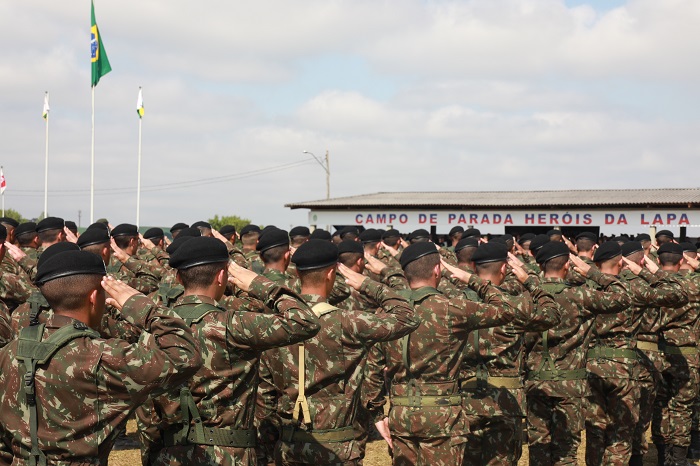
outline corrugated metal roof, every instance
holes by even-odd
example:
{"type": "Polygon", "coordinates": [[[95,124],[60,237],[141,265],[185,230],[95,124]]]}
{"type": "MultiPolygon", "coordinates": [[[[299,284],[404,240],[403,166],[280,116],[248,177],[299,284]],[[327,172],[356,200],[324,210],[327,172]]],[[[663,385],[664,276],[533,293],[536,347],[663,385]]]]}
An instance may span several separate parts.
{"type": "Polygon", "coordinates": [[[460,192],[385,192],[329,199],[285,204],[285,206],[294,209],[302,208],[336,210],[359,208],[388,208],[392,207],[409,208],[441,207],[448,208],[478,207],[491,208],[497,207],[504,208],[599,206],[639,207],[654,206],[694,207],[700,205],[700,188],[635,189],[599,190],[522,191],[460,192]]]}

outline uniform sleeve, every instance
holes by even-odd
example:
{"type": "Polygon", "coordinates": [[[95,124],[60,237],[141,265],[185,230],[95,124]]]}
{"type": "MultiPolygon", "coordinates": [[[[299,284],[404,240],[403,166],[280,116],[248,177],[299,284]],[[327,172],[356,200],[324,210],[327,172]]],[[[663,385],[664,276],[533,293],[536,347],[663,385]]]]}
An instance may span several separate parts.
{"type": "Polygon", "coordinates": [[[401,297],[388,287],[366,277],[360,287],[360,292],[381,305],[377,313],[362,312],[358,311],[343,313],[342,320],[346,334],[367,344],[373,344],[380,341],[389,341],[397,339],[416,329],[420,323],[420,319],[416,316],[413,308],[406,299],[401,297]]]}
{"type": "Polygon", "coordinates": [[[683,306],[689,302],[689,289],[684,286],[684,284],[680,278],[671,274],[652,274],[649,270],[644,268],[641,272],[639,276],[645,280],[650,286],[650,293],[645,297],[646,303],[640,307],[662,307],[675,308],[683,306]]]}
{"type": "Polygon", "coordinates": [[[143,329],[135,345],[119,339],[103,340],[94,340],[93,344],[102,345],[98,374],[111,397],[127,396],[135,404],[142,402],[150,395],[155,395],[164,392],[184,382],[194,375],[201,366],[202,361],[199,350],[191,331],[184,321],[171,310],[155,304],[144,295],[135,295],[127,300],[122,310],[122,315],[132,324],[143,329]]]}
{"type": "Polygon", "coordinates": [[[134,276],[127,280],[128,284],[142,293],[146,294],[157,290],[159,282],[159,278],[152,268],[144,262],[131,255],[124,265],[134,276]]]}
{"type": "Polygon", "coordinates": [[[1,300],[7,303],[13,303],[20,304],[26,302],[36,288],[27,280],[19,276],[5,272],[4,271],[0,277],[0,300],[1,300]]]}
{"type": "Polygon", "coordinates": [[[405,290],[410,288],[407,280],[403,272],[400,268],[388,266],[381,270],[380,276],[381,282],[394,289],[399,290],[405,290]]]}
{"type": "Polygon", "coordinates": [[[631,298],[623,284],[615,277],[611,275],[601,273],[598,269],[591,267],[588,273],[588,278],[594,281],[600,286],[602,290],[595,290],[585,287],[578,287],[582,294],[584,308],[593,314],[607,314],[618,313],[628,308],[631,304],[631,298]]]}
{"type": "Polygon", "coordinates": [[[516,309],[515,318],[512,323],[522,332],[543,332],[557,325],[561,319],[561,309],[554,299],[552,295],[540,288],[537,277],[529,276],[523,285],[525,291],[519,296],[507,296],[505,299],[516,309]]]}
{"type": "Polygon", "coordinates": [[[368,354],[365,370],[365,379],[361,387],[361,396],[362,404],[366,407],[375,423],[385,417],[384,412],[384,406],[386,403],[386,387],[384,374],[386,365],[386,358],[383,344],[380,343],[371,347],[368,354]]]}
{"type": "Polygon", "coordinates": [[[11,322],[11,317],[8,308],[3,304],[5,303],[0,302],[0,348],[1,348],[8,344],[14,337],[14,333],[11,322]]]}
{"type": "Polygon", "coordinates": [[[506,293],[493,286],[489,281],[479,278],[476,274],[472,274],[467,284],[470,288],[478,294],[482,302],[476,302],[468,299],[463,295],[449,299],[450,313],[459,316],[455,327],[467,331],[483,328],[488,328],[509,323],[515,318],[515,310],[510,303],[505,300],[506,293]]]}
{"type": "Polygon", "coordinates": [[[266,307],[274,312],[268,313],[237,311],[231,311],[227,314],[229,318],[227,325],[231,341],[243,348],[263,350],[298,343],[316,335],[320,329],[320,324],[316,316],[300,297],[290,290],[275,283],[259,275],[252,282],[249,293],[253,297],[261,300],[266,307]]]}

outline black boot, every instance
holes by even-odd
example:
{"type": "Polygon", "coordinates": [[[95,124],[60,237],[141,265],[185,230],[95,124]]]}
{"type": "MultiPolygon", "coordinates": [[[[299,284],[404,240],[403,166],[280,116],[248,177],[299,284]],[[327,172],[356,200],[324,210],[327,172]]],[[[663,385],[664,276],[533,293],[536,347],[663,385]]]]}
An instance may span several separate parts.
{"type": "Polygon", "coordinates": [[[695,431],[691,431],[691,443],[688,452],[687,458],[694,460],[700,459],[700,431],[695,431]]]}
{"type": "Polygon", "coordinates": [[[689,466],[686,458],[688,451],[688,447],[685,447],[674,445],[672,447],[672,462],[673,466],[689,466]]]}
{"type": "Polygon", "coordinates": [[[666,456],[665,452],[667,447],[663,444],[655,444],[657,451],[657,466],[665,466],[666,464],[666,456]]]}
{"type": "Polygon", "coordinates": [[[643,466],[643,455],[639,454],[637,455],[632,455],[630,459],[629,466],[643,466]]]}

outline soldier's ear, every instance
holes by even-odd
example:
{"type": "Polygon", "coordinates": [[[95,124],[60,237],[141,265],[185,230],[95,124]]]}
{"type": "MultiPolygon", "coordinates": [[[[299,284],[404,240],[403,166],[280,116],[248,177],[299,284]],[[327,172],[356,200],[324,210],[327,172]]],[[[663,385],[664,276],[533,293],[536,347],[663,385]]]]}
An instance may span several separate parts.
{"type": "Polygon", "coordinates": [[[178,283],[179,284],[184,286],[184,283],[183,285],[181,278],[179,270],[176,274],[176,279],[178,283]]]}

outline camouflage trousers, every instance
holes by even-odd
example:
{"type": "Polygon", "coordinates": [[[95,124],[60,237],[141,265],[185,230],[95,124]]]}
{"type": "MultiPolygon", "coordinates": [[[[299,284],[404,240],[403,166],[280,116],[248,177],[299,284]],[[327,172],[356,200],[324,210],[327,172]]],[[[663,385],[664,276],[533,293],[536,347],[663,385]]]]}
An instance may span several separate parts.
{"type": "Polygon", "coordinates": [[[522,455],[523,433],[523,416],[522,405],[524,400],[518,399],[524,396],[524,390],[488,389],[483,393],[473,392],[464,395],[463,402],[469,425],[463,465],[517,465],[518,461],[522,455]]]}
{"type": "Polygon", "coordinates": [[[632,450],[632,455],[645,455],[649,448],[646,433],[651,423],[655,400],[657,392],[657,387],[661,382],[661,373],[665,362],[661,354],[657,351],[647,351],[637,350],[640,354],[640,369],[637,381],[639,386],[640,393],[639,400],[639,418],[633,435],[632,450]]]}
{"type": "Polygon", "coordinates": [[[639,419],[639,402],[640,392],[638,382],[629,378],[593,377],[589,376],[589,386],[592,394],[587,397],[588,405],[588,415],[586,419],[586,466],[598,465],[625,466],[629,463],[632,452],[632,441],[635,428],[639,419]]]}
{"type": "Polygon", "coordinates": [[[402,437],[392,436],[393,450],[393,466],[462,466],[466,442],[466,438],[460,436],[454,437],[436,437],[430,438],[408,437],[402,437]]]}
{"type": "Polygon", "coordinates": [[[299,466],[303,465],[316,466],[326,465],[333,466],[339,466],[343,465],[354,466],[358,466],[362,463],[359,454],[359,447],[355,439],[350,441],[330,443],[294,443],[278,441],[276,445],[274,454],[276,466],[299,466]]]}
{"type": "Polygon", "coordinates": [[[529,452],[529,464],[541,466],[577,465],[577,451],[581,441],[581,432],[584,426],[584,399],[580,397],[559,397],[547,396],[536,390],[529,390],[527,398],[527,417],[529,452]]]}
{"type": "Polygon", "coordinates": [[[652,419],[652,441],[656,444],[662,444],[686,447],[690,445],[690,434],[691,430],[693,406],[698,393],[699,376],[698,371],[698,355],[672,355],[666,354],[665,357],[670,366],[661,373],[662,379],[657,392],[652,419]]]}

